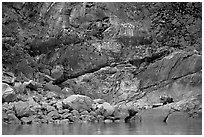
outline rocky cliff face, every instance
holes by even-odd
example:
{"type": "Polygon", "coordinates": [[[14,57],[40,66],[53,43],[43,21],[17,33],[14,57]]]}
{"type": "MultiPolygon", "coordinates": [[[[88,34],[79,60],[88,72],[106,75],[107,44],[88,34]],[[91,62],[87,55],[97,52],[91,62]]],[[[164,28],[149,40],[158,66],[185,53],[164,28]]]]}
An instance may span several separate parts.
{"type": "MultiPolygon", "coordinates": [[[[108,119],[113,121],[121,118],[126,121],[136,118],[135,114],[150,109],[150,114],[155,112],[154,108],[162,111],[165,109],[164,121],[167,121],[168,116],[176,111],[187,113],[191,116],[199,117],[202,112],[201,102],[202,86],[202,64],[201,25],[202,21],[201,14],[201,3],[92,3],[88,2],[78,3],[61,3],[50,2],[46,3],[3,3],[3,61],[4,71],[3,79],[4,85],[3,93],[4,109],[7,114],[12,110],[12,118],[17,122],[23,117],[19,117],[16,110],[19,101],[27,102],[25,106],[29,109],[28,116],[32,115],[33,110],[36,110],[43,119],[47,113],[53,120],[64,119],[68,117],[71,122],[80,119],[73,118],[73,115],[81,116],[81,119],[91,119],[84,116],[87,113],[96,118],[105,120],[108,119]],[[88,100],[89,107],[82,112],[75,108],[80,108],[80,104],[76,100],[80,100],[80,98],[84,98],[81,103],[84,109],[88,106],[84,100],[88,100]],[[32,99],[25,99],[31,96],[38,105],[31,109],[27,105],[32,99]],[[101,102],[93,102],[94,98],[104,100],[101,102]],[[14,75],[7,73],[9,71],[13,72],[14,75]],[[17,100],[17,104],[12,102],[17,100]]],[[[21,121],[32,120],[23,118],[21,121]]],[[[5,118],[9,121],[10,116],[5,118]]],[[[142,117],[140,113],[136,116],[142,117]]]]}

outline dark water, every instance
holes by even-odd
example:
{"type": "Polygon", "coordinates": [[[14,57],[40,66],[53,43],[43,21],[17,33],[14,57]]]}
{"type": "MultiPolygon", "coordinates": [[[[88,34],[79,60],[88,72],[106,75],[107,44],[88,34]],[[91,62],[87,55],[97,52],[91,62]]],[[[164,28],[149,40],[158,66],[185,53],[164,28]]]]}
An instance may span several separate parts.
{"type": "Polygon", "coordinates": [[[175,134],[179,135],[190,134],[202,134],[202,121],[193,122],[187,122],[183,123],[179,123],[179,121],[177,124],[173,123],[172,124],[149,122],[151,123],[99,123],[93,124],[93,123],[71,124],[64,125],[48,124],[17,125],[2,125],[3,130],[2,131],[3,135],[6,134],[11,134],[13,135],[22,134],[33,135],[31,134],[38,135],[47,134],[51,135],[55,134],[60,135],[72,134],[77,135],[108,135],[112,134],[127,135],[132,135],[137,134],[141,135],[156,134],[164,134],[166,135],[171,134],[171,135],[175,134]]]}

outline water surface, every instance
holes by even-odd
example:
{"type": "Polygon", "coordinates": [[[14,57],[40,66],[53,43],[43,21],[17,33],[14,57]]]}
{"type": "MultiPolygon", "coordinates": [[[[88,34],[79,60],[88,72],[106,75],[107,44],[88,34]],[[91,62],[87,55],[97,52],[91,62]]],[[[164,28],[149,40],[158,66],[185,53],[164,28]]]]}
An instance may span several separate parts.
{"type": "Polygon", "coordinates": [[[56,124],[43,124],[21,125],[7,125],[3,124],[2,126],[3,130],[2,131],[3,135],[6,134],[18,135],[20,134],[33,135],[31,134],[38,135],[55,135],[66,135],[70,134],[79,135],[108,135],[112,134],[127,135],[141,135],[164,134],[169,135],[167,134],[175,135],[173,134],[179,135],[192,134],[196,135],[197,134],[202,134],[202,121],[190,122],[186,121],[185,123],[181,123],[177,124],[173,123],[168,124],[161,122],[139,123],[92,123],[70,124],[64,125],[56,124]]]}

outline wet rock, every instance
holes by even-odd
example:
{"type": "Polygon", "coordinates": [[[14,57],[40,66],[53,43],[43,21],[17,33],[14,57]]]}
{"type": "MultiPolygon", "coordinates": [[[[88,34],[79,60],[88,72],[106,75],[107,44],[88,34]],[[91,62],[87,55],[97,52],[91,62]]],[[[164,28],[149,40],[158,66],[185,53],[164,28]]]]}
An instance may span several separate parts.
{"type": "Polygon", "coordinates": [[[72,95],[63,100],[63,108],[71,108],[76,110],[80,112],[81,111],[86,110],[90,110],[92,106],[93,101],[92,100],[90,97],[82,95],[72,95]]]}
{"type": "Polygon", "coordinates": [[[46,83],[44,87],[45,90],[54,91],[60,93],[61,92],[61,88],[59,86],[51,84],[53,83],[51,82],[47,83],[46,83]]]}
{"type": "Polygon", "coordinates": [[[33,118],[31,117],[23,117],[19,120],[21,120],[23,124],[31,124],[33,120],[33,118]]]}
{"type": "Polygon", "coordinates": [[[122,122],[135,123],[141,123],[142,120],[140,115],[136,115],[134,116],[129,119],[125,121],[122,122]]]}
{"type": "Polygon", "coordinates": [[[19,124],[22,122],[12,113],[7,115],[9,116],[7,117],[8,119],[8,123],[19,124]]]}
{"type": "Polygon", "coordinates": [[[98,122],[103,122],[104,118],[104,116],[100,115],[99,114],[96,118],[98,122]]]}
{"type": "Polygon", "coordinates": [[[39,124],[43,123],[44,119],[42,122],[42,119],[36,118],[37,119],[33,119],[32,124],[39,124]]]}
{"type": "Polygon", "coordinates": [[[31,110],[28,102],[18,101],[20,102],[16,102],[14,106],[14,111],[15,109],[16,115],[19,117],[21,117],[26,116],[24,117],[32,115],[33,113],[31,110]]]}
{"type": "Polygon", "coordinates": [[[114,122],[110,119],[106,119],[105,121],[104,119],[104,123],[110,123],[114,122]]]}
{"type": "Polygon", "coordinates": [[[69,119],[63,119],[62,121],[61,119],[61,124],[69,124],[70,120],[69,122],[69,119]]]}
{"type": "Polygon", "coordinates": [[[77,122],[75,123],[81,122],[81,120],[79,116],[73,116],[72,118],[73,122],[77,122]]]}
{"type": "Polygon", "coordinates": [[[2,101],[5,102],[14,102],[12,101],[16,100],[16,95],[14,90],[12,89],[14,88],[12,88],[7,84],[6,83],[2,83],[2,101]]]}
{"type": "Polygon", "coordinates": [[[116,123],[122,123],[126,121],[123,119],[117,119],[113,121],[116,123]]]}
{"type": "Polygon", "coordinates": [[[89,115],[81,115],[80,118],[82,122],[91,122],[91,116],[89,115]]]}
{"type": "Polygon", "coordinates": [[[150,109],[142,111],[137,114],[138,117],[142,117],[141,118],[142,123],[147,123],[151,121],[154,122],[164,122],[166,118],[169,114],[170,113],[170,109],[165,109],[161,107],[157,107],[157,108],[150,109]]]}

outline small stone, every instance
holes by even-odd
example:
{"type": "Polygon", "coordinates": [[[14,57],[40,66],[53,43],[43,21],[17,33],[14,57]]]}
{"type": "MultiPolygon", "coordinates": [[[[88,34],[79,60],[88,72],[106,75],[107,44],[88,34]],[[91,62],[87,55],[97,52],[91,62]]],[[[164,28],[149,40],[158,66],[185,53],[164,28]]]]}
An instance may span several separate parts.
{"type": "Polygon", "coordinates": [[[110,119],[107,119],[103,121],[106,123],[110,123],[114,122],[110,119]]]}
{"type": "Polygon", "coordinates": [[[114,122],[119,123],[125,122],[125,120],[123,119],[117,119],[119,120],[114,120],[114,122]]]}
{"type": "Polygon", "coordinates": [[[81,121],[79,116],[74,116],[72,117],[73,119],[72,118],[73,122],[77,122],[76,123],[81,121]]]}

